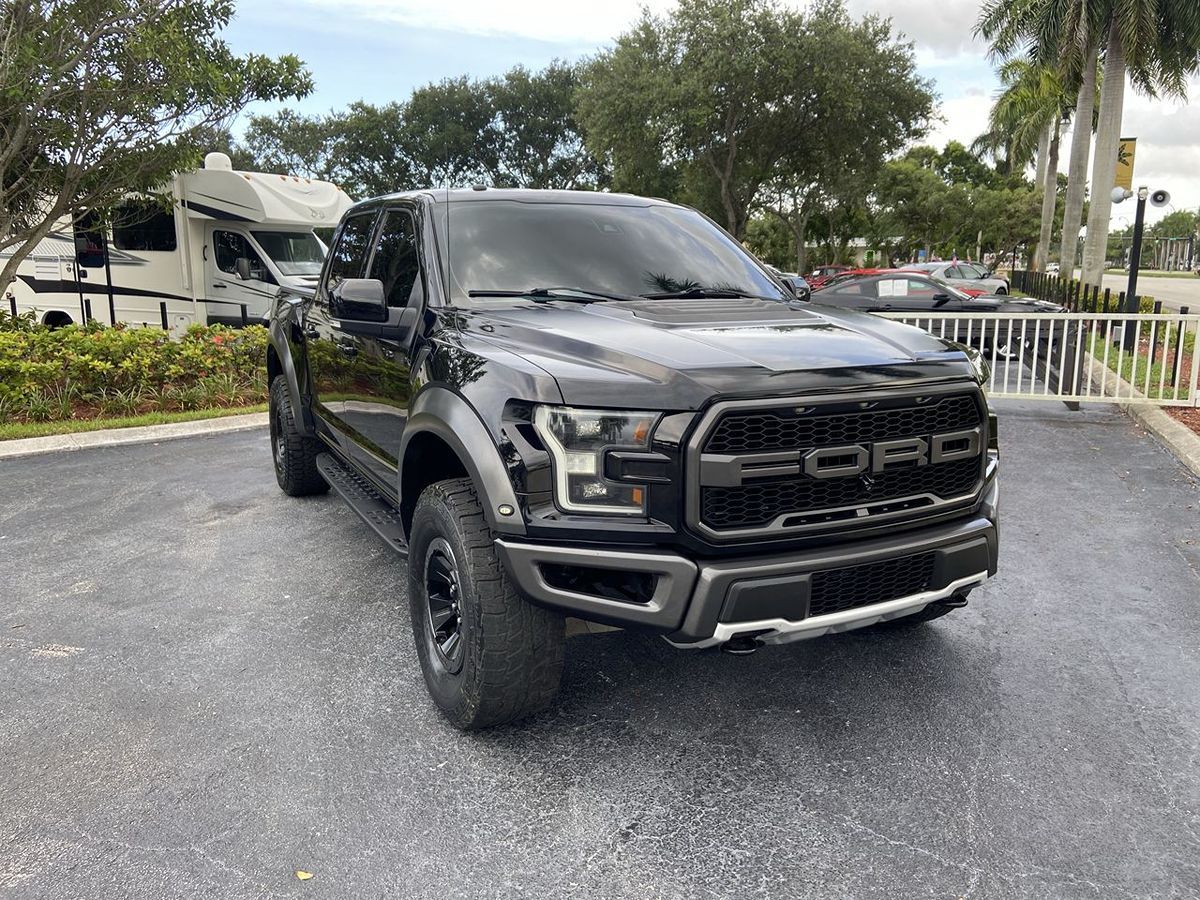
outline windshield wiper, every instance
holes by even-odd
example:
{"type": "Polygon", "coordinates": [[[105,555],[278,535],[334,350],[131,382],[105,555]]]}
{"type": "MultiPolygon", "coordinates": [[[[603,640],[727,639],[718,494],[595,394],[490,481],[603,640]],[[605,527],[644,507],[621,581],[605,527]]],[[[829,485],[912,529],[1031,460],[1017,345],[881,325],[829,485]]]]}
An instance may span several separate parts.
{"type": "Polygon", "coordinates": [[[613,294],[573,287],[540,287],[524,290],[472,290],[467,292],[470,298],[505,297],[528,297],[537,302],[545,302],[561,300],[570,302],[587,303],[603,300],[625,301],[640,299],[629,295],[613,294]]]}
{"type": "Polygon", "coordinates": [[[773,298],[756,295],[730,288],[694,287],[683,290],[668,292],[641,294],[641,297],[648,299],[677,299],[700,298],[743,298],[776,300],[780,298],[773,298]]]}

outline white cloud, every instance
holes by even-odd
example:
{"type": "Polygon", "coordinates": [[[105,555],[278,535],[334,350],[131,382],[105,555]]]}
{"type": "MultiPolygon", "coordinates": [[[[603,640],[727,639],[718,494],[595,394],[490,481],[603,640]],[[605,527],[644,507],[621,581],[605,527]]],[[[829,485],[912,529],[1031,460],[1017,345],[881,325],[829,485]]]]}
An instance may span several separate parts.
{"type": "MultiPolygon", "coordinates": [[[[522,0],[518,2],[486,2],[482,0],[458,0],[437,4],[422,0],[308,0],[312,5],[323,7],[327,14],[354,15],[406,27],[476,34],[512,36],[555,43],[573,44],[584,42],[594,47],[607,43],[640,17],[641,0],[608,0],[602,3],[563,3],[558,0],[522,0]]],[[[668,0],[652,0],[647,5],[656,12],[670,7],[668,0]]]]}

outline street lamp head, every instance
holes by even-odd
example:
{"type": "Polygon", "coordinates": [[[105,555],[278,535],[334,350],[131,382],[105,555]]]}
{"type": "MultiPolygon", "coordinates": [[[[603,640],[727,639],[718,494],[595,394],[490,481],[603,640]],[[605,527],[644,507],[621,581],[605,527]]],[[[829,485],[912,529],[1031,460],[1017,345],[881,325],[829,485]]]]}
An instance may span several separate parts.
{"type": "Polygon", "coordinates": [[[1113,203],[1120,203],[1132,196],[1132,191],[1129,190],[1122,187],[1116,187],[1112,190],[1111,197],[1113,203]]]}

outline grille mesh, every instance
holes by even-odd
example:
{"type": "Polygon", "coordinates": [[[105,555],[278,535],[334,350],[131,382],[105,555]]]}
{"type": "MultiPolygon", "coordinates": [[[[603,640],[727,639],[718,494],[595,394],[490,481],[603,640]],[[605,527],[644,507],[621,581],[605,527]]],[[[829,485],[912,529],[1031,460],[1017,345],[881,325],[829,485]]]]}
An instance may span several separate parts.
{"type": "Polygon", "coordinates": [[[780,410],[756,412],[729,412],[720,420],[703,451],[709,453],[750,453],[878,441],[927,435],[970,428],[980,423],[980,415],[973,397],[958,394],[927,405],[811,416],[799,416],[780,410]]]}
{"type": "Polygon", "coordinates": [[[930,552],[901,558],[845,568],[814,572],[811,581],[811,595],[808,616],[816,616],[900,598],[928,590],[935,563],[935,554],[930,552]]]}

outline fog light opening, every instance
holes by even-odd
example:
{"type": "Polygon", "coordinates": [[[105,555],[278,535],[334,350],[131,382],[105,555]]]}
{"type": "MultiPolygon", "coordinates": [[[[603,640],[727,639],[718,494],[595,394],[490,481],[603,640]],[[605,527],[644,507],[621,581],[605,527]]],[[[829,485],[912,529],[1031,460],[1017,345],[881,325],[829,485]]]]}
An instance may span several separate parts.
{"type": "Polygon", "coordinates": [[[559,564],[542,563],[539,568],[546,583],[553,588],[625,603],[645,604],[651,602],[656,589],[659,576],[653,573],[559,564]]]}

